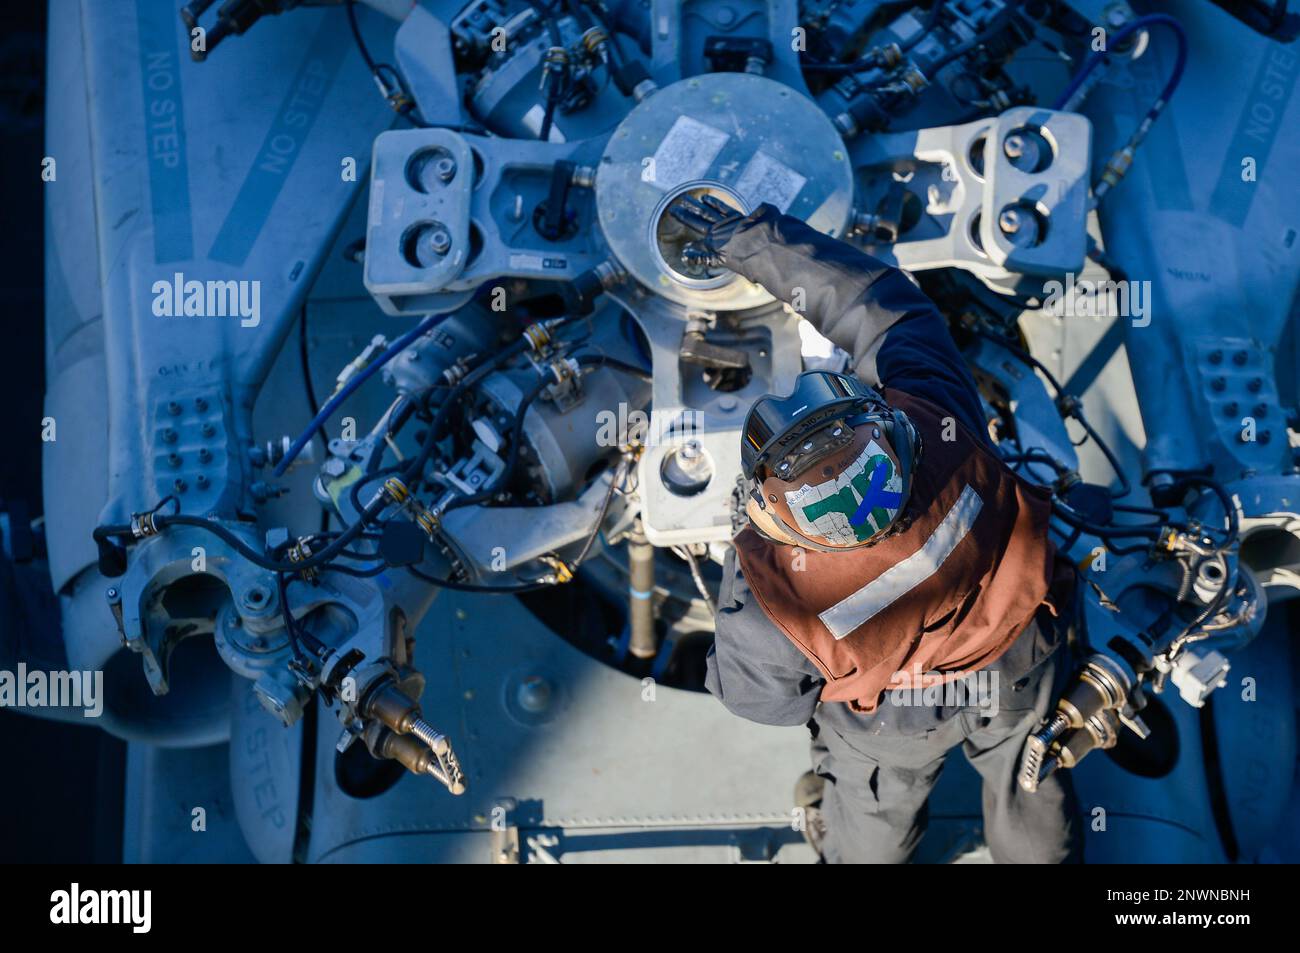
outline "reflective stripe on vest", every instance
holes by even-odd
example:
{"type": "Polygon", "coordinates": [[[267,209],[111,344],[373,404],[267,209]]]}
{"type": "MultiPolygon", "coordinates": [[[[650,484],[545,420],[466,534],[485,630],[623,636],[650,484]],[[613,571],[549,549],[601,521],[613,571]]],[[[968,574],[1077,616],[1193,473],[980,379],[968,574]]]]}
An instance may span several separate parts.
{"type": "Polygon", "coordinates": [[[935,574],[956,547],[969,533],[983,505],[982,499],[970,485],[965,485],[961,495],[920,549],[844,599],[819,614],[819,618],[836,640],[841,640],[884,609],[935,574]]]}

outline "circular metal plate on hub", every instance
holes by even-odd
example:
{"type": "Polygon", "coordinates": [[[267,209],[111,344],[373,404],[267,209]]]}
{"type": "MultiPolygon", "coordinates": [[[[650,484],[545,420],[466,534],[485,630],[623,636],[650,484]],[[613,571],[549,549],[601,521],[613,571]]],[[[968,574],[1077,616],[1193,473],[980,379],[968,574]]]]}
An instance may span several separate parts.
{"type": "Polygon", "coordinates": [[[655,93],[635,108],[611,136],[598,169],[595,188],[600,225],[610,249],[634,278],[650,290],[685,305],[720,310],[751,308],[771,301],[771,296],[756,285],[728,274],[698,277],[686,274],[678,261],[668,261],[680,241],[662,221],[667,204],[684,191],[708,190],[749,211],[766,201],[830,235],[842,236],[851,214],[853,179],[847,149],[828,118],[812,101],[776,81],[748,74],[720,73],[682,80],[655,93]]]}

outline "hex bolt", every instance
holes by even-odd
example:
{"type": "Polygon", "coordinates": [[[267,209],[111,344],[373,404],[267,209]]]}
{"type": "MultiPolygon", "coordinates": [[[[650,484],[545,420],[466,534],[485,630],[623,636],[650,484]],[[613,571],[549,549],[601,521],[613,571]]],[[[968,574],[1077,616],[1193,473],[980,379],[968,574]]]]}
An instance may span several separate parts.
{"type": "Polygon", "coordinates": [[[180,403],[172,401],[167,404],[167,409],[170,414],[174,416],[179,416],[182,410],[180,403]]]}
{"type": "Polygon", "coordinates": [[[449,252],[452,245],[452,239],[450,233],[444,229],[436,229],[430,235],[429,239],[431,248],[434,253],[440,255],[445,255],[449,252]]]}
{"type": "Polygon", "coordinates": [[[209,406],[208,402],[205,398],[199,397],[201,398],[196,398],[195,403],[196,409],[200,412],[206,412],[209,406]]]}
{"type": "Polygon", "coordinates": [[[1261,377],[1255,377],[1250,380],[1247,385],[1248,389],[1251,393],[1257,393],[1262,389],[1263,381],[1261,377]]]}
{"type": "Polygon", "coordinates": [[[209,485],[209,478],[204,474],[199,474],[196,478],[196,484],[199,489],[206,489],[209,485]]]}
{"type": "Polygon", "coordinates": [[[262,609],[267,603],[270,597],[268,592],[260,586],[253,586],[244,593],[241,600],[245,608],[256,611],[262,609]]]}
{"type": "Polygon", "coordinates": [[[198,458],[202,463],[206,463],[210,462],[212,458],[212,454],[210,450],[206,448],[201,448],[198,452],[198,458]]]}
{"type": "Polygon", "coordinates": [[[1247,364],[1248,354],[1245,350],[1241,350],[1234,353],[1233,358],[1233,363],[1239,366],[1247,364]]]}
{"type": "Polygon", "coordinates": [[[173,452],[168,455],[168,463],[173,467],[179,467],[182,462],[182,457],[177,453],[173,452]]]}
{"type": "Polygon", "coordinates": [[[201,432],[204,437],[212,437],[215,433],[215,427],[210,423],[204,423],[201,427],[201,432]]]}
{"type": "Polygon", "coordinates": [[[161,439],[166,443],[175,443],[178,437],[177,432],[171,428],[165,428],[161,434],[161,439]]]}
{"type": "Polygon", "coordinates": [[[457,163],[450,157],[444,157],[437,160],[435,164],[435,170],[438,177],[444,182],[450,182],[455,176],[457,169],[457,163]]]}
{"type": "Polygon", "coordinates": [[[1211,385],[1212,389],[1217,392],[1221,392],[1225,390],[1226,384],[1225,378],[1221,376],[1211,379],[1211,385]]]}
{"type": "Polygon", "coordinates": [[[1024,154],[1025,142],[1023,136],[1014,134],[1007,137],[1004,143],[1004,152],[1008,158],[1019,158],[1024,154]]]}
{"type": "Polygon", "coordinates": [[[999,217],[999,226],[1002,232],[1006,234],[1013,234],[1018,231],[1022,223],[1019,211],[1013,208],[1003,210],[999,217]]]}
{"type": "Polygon", "coordinates": [[[183,493],[187,490],[188,485],[184,479],[178,478],[173,483],[173,490],[177,493],[183,493]]]}

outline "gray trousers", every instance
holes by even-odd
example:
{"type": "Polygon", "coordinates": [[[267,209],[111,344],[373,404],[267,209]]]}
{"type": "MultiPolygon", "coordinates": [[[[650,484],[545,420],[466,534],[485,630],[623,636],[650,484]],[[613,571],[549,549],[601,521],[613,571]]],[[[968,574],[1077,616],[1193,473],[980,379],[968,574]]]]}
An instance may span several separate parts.
{"type": "Polygon", "coordinates": [[[938,779],[947,755],[958,744],[982,779],[984,834],[995,863],[1077,863],[1081,854],[1081,823],[1068,771],[1058,771],[1043,781],[1035,793],[1024,792],[1015,781],[1025,738],[1054,705],[1063,675],[1060,647],[1025,677],[1001,688],[999,710],[990,718],[979,708],[960,708],[921,732],[881,730],[878,719],[867,720],[858,731],[842,712],[819,714],[812,723],[814,771],[824,779],[821,809],[826,828],[821,851],[827,863],[901,863],[910,859],[927,827],[927,798],[938,779]]]}

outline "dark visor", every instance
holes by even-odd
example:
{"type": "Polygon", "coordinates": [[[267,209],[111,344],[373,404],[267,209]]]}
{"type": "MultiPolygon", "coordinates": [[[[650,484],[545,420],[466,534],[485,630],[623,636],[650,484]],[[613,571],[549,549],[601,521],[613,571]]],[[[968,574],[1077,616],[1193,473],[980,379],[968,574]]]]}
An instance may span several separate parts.
{"type": "Polygon", "coordinates": [[[854,378],[823,371],[809,371],[798,376],[792,393],[784,398],[769,394],[759,398],[751,408],[744,424],[742,451],[742,464],[747,477],[753,477],[755,468],[767,458],[784,437],[801,433],[810,428],[844,415],[853,409],[878,400],[876,393],[854,378]]]}

